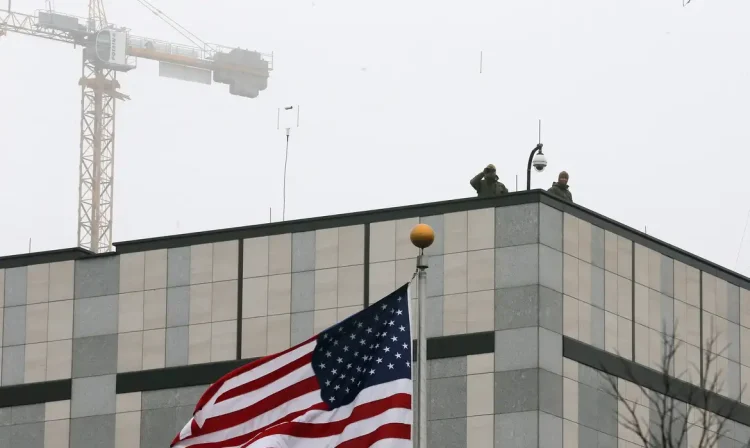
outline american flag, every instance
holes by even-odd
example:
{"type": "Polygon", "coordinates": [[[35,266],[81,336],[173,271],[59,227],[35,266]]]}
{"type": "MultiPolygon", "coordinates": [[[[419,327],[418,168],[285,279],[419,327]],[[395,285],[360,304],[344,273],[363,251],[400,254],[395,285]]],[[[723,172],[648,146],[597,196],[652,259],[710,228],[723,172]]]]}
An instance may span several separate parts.
{"type": "Polygon", "coordinates": [[[412,404],[411,349],[408,284],[388,296],[310,339],[283,352],[265,357],[227,374],[207,390],[197,404],[193,416],[170,445],[175,448],[308,448],[411,447],[412,404]]]}

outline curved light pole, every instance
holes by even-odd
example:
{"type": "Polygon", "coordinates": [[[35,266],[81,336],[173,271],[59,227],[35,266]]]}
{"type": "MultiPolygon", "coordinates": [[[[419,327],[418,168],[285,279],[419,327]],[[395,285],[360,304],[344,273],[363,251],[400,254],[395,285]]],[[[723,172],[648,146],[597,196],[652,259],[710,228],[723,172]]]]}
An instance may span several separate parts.
{"type": "Polygon", "coordinates": [[[527,191],[530,190],[531,174],[531,169],[533,165],[537,172],[542,172],[547,164],[547,160],[542,151],[543,144],[539,143],[531,152],[528,160],[527,171],[527,191]]]}

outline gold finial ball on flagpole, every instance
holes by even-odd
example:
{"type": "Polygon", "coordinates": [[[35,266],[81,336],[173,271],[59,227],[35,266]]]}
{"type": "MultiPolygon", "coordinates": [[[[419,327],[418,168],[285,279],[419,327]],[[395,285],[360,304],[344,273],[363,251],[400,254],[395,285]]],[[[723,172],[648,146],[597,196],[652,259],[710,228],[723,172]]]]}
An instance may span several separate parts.
{"type": "Polygon", "coordinates": [[[434,230],[428,225],[423,223],[420,223],[414,227],[411,231],[410,236],[411,241],[413,245],[421,249],[427,248],[434,242],[435,236],[434,230]]]}

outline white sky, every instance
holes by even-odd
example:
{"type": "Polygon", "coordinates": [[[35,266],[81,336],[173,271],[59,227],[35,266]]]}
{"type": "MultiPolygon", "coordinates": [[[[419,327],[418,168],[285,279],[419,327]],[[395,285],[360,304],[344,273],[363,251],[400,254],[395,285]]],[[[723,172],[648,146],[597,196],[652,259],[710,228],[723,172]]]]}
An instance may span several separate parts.
{"type": "MultiPolygon", "coordinates": [[[[275,68],[266,91],[254,100],[229,95],[227,85],[204,86],[158,77],[158,64],[142,59],[137,69],[118,78],[132,101],[118,104],[114,241],[268,222],[269,206],[280,220],[284,148],[283,131],[276,131],[276,108],[289,104],[301,105],[301,126],[292,133],[286,218],[291,219],[473,196],[468,180],[489,162],[497,165],[501,179],[513,191],[516,173],[523,189],[528,153],[537,142],[537,119],[543,119],[542,138],[550,165],[542,175],[533,175],[533,188],[548,188],[559,170],[567,169],[576,202],[709,259],[733,269],[750,201],[744,172],[750,165],[750,3],[746,0],[695,0],[684,9],[680,0],[516,0],[512,2],[423,0],[400,1],[320,0],[156,0],[155,5],[206,41],[275,53],[275,68]],[[479,50],[484,52],[484,73],[479,74],[479,50]]],[[[80,49],[28,36],[7,35],[0,44],[0,255],[26,252],[30,236],[34,251],[76,246],[80,102],[80,49]]],[[[107,0],[108,19],[140,36],[184,42],[183,38],[133,0],[107,0]]],[[[85,16],[87,0],[55,0],[56,11],[85,16]]],[[[13,10],[32,13],[45,6],[43,0],[13,0],[13,10]]],[[[738,271],[750,275],[750,235],[739,259],[738,271]]]]}

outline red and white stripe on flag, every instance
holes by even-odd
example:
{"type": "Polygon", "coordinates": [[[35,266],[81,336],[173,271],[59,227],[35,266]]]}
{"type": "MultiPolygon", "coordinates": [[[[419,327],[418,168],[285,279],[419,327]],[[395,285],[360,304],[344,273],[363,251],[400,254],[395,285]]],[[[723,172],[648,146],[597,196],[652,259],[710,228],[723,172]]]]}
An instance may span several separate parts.
{"type": "MultiPolygon", "coordinates": [[[[196,406],[193,417],[172,442],[172,448],[308,448],[411,447],[412,402],[411,357],[411,338],[408,329],[399,334],[397,320],[385,320],[384,328],[371,324],[367,318],[355,319],[362,311],[340,324],[288,350],[262,358],[227,374],[207,389],[196,406]],[[397,350],[402,350],[409,354],[402,357],[397,350]],[[401,362],[403,371],[399,372],[397,362],[401,362]]],[[[394,306],[392,311],[383,307],[372,323],[379,322],[398,309],[394,306]]]]}

